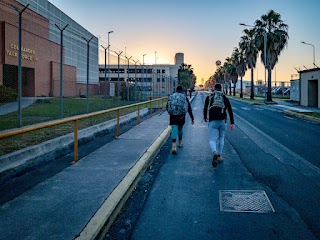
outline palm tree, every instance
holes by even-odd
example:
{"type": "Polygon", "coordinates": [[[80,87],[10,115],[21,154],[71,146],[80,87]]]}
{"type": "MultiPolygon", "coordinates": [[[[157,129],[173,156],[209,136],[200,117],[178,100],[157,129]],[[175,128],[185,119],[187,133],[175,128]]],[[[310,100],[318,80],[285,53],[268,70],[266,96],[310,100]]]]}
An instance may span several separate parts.
{"type": "Polygon", "coordinates": [[[183,63],[179,66],[178,73],[178,84],[182,86],[183,88],[187,89],[193,86],[194,86],[195,82],[196,82],[196,78],[193,72],[193,67],[192,69],[191,65],[190,65],[183,63]]]}
{"type": "MultiPolygon", "coordinates": [[[[238,77],[238,76],[234,62],[234,60],[231,56],[231,58],[226,58],[226,61],[223,66],[224,66],[226,80],[229,85],[230,93],[231,96],[231,83],[236,84],[238,77]]],[[[235,96],[235,91],[234,94],[235,96]]]]}
{"type": "Polygon", "coordinates": [[[271,10],[266,14],[261,16],[261,20],[256,20],[255,24],[256,40],[256,44],[258,48],[261,52],[261,58],[263,63],[265,67],[268,71],[268,80],[267,101],[272,101],[271,86],[272,70],[277,62],[278,62],[278,58],[281,52],[288,43],[289,36],[288,35],[288,25],[283,22],[281,18],[281,15],[273,10],[271,10]],[[264,36],[266,33],[266,63],[264,60],[264,36]]]}
{"type": "Polygon", "coordinates": [[[255,30],[253,29],[245,29],[244,31],[245,35],[241,37],[241,39],[239,45],[240,51],[244,53],[245,61],[249,69],[251,69],[251,90],[250,99],[254,99],[254,69],[256,65],[257,55],[258,53],[258,49],[255,42],[255,30]]]}
{"type": "Polygon", "coordinates": [[[246,63],[245,61],[244,54],[242,50],[239,51],[239,48],[235,48],[232,54],[232,58],[234,59],[234,62],[236,69],[237,72],[240,77],[240,98],[243,98],[243,94],[242,79],[245,74],[245,73],[247,69],[246,63]]]}

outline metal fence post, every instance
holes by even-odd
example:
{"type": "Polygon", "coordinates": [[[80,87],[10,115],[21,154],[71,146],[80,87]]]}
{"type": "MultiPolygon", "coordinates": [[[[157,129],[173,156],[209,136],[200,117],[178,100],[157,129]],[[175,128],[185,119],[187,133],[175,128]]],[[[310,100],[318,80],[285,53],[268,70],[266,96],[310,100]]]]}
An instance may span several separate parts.
{"type": "Polygon", "coordinates": [[[72,163],[76,163],[78,160],[78,119],[77,119],[75,120],[74,121],[74,159],[72,163]]]}

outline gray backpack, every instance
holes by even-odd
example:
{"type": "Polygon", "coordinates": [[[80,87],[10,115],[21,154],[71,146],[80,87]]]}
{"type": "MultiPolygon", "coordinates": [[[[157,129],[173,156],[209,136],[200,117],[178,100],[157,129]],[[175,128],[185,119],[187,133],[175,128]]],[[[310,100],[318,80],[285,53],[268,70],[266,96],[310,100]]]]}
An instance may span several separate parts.
{"type": "Polygon", "coordinates": [[[224,93],[222,91],[218,91],[216,90],[211,94],[209,102],[209,106],[208,110],[210,111],[211,108],[221,108],[221,113],[223,113],[225,108],[224,99],[224,93]]]}
{"type": "Polygon", "coordinates": [[[167,107],[167,110],[170,115],[179,115],[186,114],[188,110],[188,106],[187,102],[186,97],[185,95],[181,93],[176,92],[170,95],[167,107]]]}

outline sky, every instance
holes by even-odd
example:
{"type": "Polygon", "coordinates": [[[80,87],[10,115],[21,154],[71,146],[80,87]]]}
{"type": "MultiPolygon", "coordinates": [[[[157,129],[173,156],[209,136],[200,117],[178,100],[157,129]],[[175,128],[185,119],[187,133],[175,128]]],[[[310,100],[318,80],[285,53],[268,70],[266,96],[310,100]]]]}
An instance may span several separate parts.
{"type": "MultiPolygon", "coordinates": [[[[220,0],[98,0],[48,0],[53,4],[85,28],[94,35],[99,37],[106,44],[108,40],[108,31],[114,31],[110,36],[110,45],[127,53],[142,62],[143,56],[146,64],[154,64],[157,56],[157,64],[174,64],[174,55],[179,52],[184,53],[184,62],[191,65],[197,78],[197,86],[207,80],[216,70],[215,62],[219,60],[223,63],[227,57],[231,56],[233,49],[238,46],[241,37],[245,28],[238,23],[252,24],[271,9],[281,14],[281,18],[289,27],[289,39],[287,47],[282,51],[272,74],[272,82],[288,82],[292,79],[296,79],[297,69],[303,70],[307,68],[313,68],[313,49],[311,45],[302,44],[301,41],[315,45],[315,62],[320,68],[320,35],[319,20],[320,0],[230,0],[226,1],[220,0]]],[[[265,81],[264,67],[259,56],[253,79],[265,81]]],[[[244,76],[244,80],[251,80],[249,69],[244,76]]]]}

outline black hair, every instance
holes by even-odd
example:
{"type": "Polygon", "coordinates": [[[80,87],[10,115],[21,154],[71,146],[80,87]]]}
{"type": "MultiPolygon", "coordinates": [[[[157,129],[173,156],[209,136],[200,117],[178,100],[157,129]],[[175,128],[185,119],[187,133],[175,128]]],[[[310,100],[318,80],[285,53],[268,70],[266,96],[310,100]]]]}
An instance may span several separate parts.
{"type": "Polygon", "coordinates": [[[217,90],[221,90],[222,88],[221,84],[217,83],[217,85],[216,83],[214,89],[217,90]]]}
{"type": "Polygon", "coordinates": [[[176,91],[178,92],[182,92],[183,91],[183,87],[181,86],[177,86],[176,91]]]}

